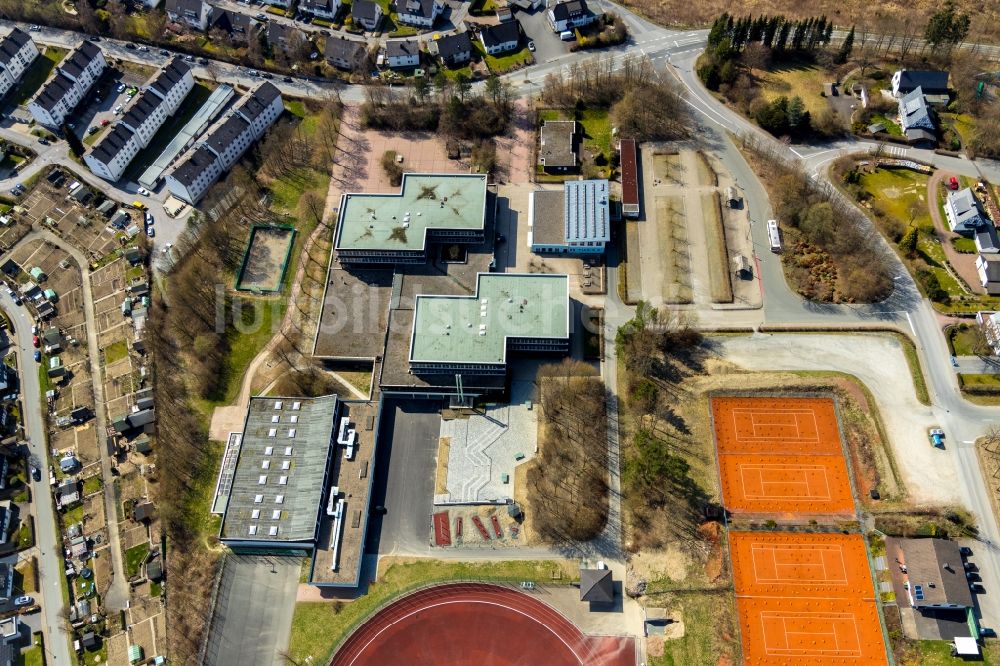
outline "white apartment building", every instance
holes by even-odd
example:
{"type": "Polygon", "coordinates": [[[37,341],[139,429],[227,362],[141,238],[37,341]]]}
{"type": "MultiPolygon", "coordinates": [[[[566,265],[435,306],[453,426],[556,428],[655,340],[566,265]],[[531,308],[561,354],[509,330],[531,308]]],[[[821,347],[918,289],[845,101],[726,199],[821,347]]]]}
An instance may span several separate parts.
{"type": "Polygon", "coordinates": [[[38,49],[28,34],[15,27],[9,34],[0,40],[0,96],[4,95],[17,84],[23,74],[39,54],[38,49]]]}
{"type": "Polygon", "coordinates": [[[140,150],[148,146],[157,132],[171,115],[177,110],[193,86],[193,77],[190,69],[180,58],[174,58],[158,71],[147,85],[144,91],[134,99],[112,131],[107,133],[84,157],[84,161],[94,174],[113,182],[119,179],[127,166],[140,150]]]}
{"type": "Polygon", "coordinates": [[[203,140],[187,153],[166,177],[167,187],[171,193],[194,206],[221,174],[232,167],[252,144],[261,138],[266,131],[281,114],[283,106],[279,90],[269,82],[263,82],[253,90],[224,118],[216,123],[207,131],[203,140]]]}
{"type": "Polygon", "coordinates": [[[37,122],[46,126],[56,128],[62,125],[66,117],[82,100],[107,66],[103,53],[99,48],[89,41],[85,41],[67,56],[56,69],[53,75],[34,96],[28,105],[28,109],[37,122]]]}

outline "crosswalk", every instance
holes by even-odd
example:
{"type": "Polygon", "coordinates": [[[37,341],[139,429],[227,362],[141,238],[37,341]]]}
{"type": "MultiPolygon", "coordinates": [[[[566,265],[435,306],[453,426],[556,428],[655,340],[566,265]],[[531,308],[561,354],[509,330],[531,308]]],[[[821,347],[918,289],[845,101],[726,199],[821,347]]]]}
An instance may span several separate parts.
{"type": "Polygon", "coordinates": [[[904,146],[888,145],[883,146],[882,151],[883,155],[898,158],[906,158],[910,149],[904,146]]]}

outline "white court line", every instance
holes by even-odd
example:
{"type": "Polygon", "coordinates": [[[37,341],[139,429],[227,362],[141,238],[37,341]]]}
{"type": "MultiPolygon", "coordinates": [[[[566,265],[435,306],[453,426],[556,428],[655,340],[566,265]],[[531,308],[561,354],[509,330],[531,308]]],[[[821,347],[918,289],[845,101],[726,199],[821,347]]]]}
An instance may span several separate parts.
{"type": "Polygon", "coordinates": [[[825,479],[826,468],[818,465],[801,465],[793,466],[778,464],[749,464],[745,465],[738,465],[745,498],[760,501],[786,500],[795,499],[806,501],[832,501],[829,481],[825,482],[827,494],[825,496],[796,494],[792,495],[764,494],[766,484],[781,484],[804,485],[809,491],[808,478],[801,481],[770,481],[766,483],[763,479],[762,472],[767,469],[783,469],[798,472],[804,472],[808,470],[823,470],[825,479]],[[750,495],[750,489],[746,482],[746,473],[749,470],[755,471],[760,485],[760,495],[750,495]]]}

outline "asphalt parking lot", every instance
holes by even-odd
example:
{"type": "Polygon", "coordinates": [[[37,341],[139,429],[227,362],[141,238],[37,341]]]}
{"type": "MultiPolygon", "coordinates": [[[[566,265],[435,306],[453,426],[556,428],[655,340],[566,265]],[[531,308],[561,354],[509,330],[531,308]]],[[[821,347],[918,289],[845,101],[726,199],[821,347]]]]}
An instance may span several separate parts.
{"type": "Polygon", "coordinates": [[[141,87],[146,80],[133,74],[114,69],[108,69],[88,95],[89,99],[94,100],[89,105],[79,107],[70,120],[75,124],[74,132],[82,139],[88,136],[88,128],[94,126],[101,127],[100,122],[108,120],[108,125],[101,129],[102,135],[112,123],[121,117],[121,113],[115,114],[114,109],[119,106],[126,107],[131,100],[125,91],[118,93],[116,88],[121,85],[141,87]],[[100,98],[100,102],[95,101],[100,98]]]}
{"type": "Polygon", "coordinates": [[[545,8],[541,8],[530,13],[519,9],[514,15],[520,24],[527,40],[534,41],[536,49],[534,53],[535,60],[540,63],[549,61],[566,54],[570,53],[570,43],[561,41],[557,34],[553,32],[547,18],[547,12],[545,8]]]}

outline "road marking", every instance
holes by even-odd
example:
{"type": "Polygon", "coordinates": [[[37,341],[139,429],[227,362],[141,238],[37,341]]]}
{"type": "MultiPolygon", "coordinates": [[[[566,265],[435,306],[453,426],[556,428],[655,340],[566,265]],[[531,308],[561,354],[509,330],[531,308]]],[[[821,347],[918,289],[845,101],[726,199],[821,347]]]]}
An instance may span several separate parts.
{"type": "Polygon", "coordinates": [[[913,322],[909,313],[910,312],[905,312],[906,317],[914,337],[918,337],[913,322]]]}

